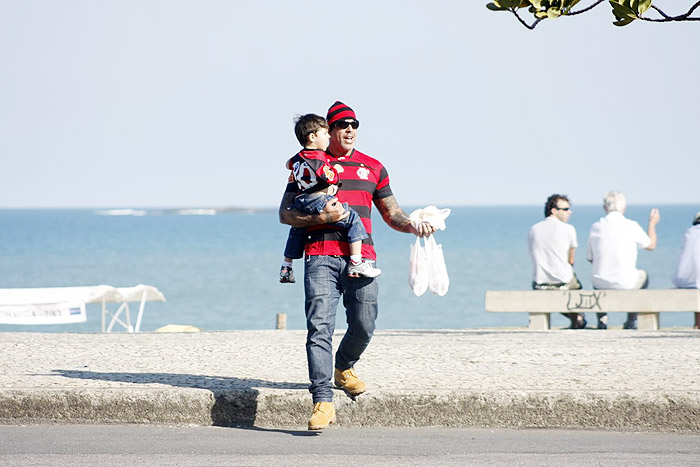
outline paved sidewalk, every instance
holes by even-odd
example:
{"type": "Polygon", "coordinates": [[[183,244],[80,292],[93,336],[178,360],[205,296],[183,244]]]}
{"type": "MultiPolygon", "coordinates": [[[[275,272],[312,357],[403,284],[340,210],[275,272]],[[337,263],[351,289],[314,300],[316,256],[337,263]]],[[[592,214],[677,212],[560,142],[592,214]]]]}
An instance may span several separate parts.
{"type": "MultiPolygon", "coordinates": [[[[412,426],[563,427],[700,432],[700,332],[688,329],[645,332],[616,330],[559,330],[536,332],[518,329],[379,331],[356,368],[369,390],[354,402],[336,390],[337,423],[344,426],[412,426]]],[[[0,350],[4,358],[0,373],[0,422],[13,424],[46,421],[70,422],[252,425],[268,428],[304,428],[311,411],[304,346],[305,331],[237,331],[172,334],[146,333],[130,334],[0,333],[0,350]]],[[[333,339],[337,345],[341,332],[333,339]]]]}

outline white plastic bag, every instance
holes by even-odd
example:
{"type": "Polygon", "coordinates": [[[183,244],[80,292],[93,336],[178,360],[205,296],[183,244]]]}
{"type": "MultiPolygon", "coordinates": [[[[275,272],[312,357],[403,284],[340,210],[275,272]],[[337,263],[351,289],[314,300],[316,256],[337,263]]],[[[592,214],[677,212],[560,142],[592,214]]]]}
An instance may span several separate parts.
{"type": "Polygon", "coordinates": [[[418,236],[415,242],[411,246],[409,262],[409,285],[416,296],[420,296],[428,290],[437,295],[443,296],[447,293],[449,286],[449,279],[443,255],[442,246],[437,244],[434,235],[423,239],[423,244],[418,236]]]}
{"type": "MultiPolygon", "coordinates": [[[[438,245],[433,235],[424,239],[424,244],[420,243],[420,238],[416,237],[415,243],[411,245],[409,264],[409,285],[416,296],[420,296],[427,290],[442,297],[447,293],[449,286],[449,279],[442,249],[442,245],[438,245]]],[[[445,220],[451,213],[450,208],[440,209],[435,206],[427,206],[427,207],[415,210],[410,214],[409,218],[414,228],[418,229],[419,224],[424,221],[428,222],[437,230],[446,230],[445,220]]]]}
{"type": "Polygon", "coordinates": [[[445,230],[446,227],[445,220],[451,213],[451,209],[448,208],[440,209],[435,206],[427,206],[427,207],[415,210],[408,216],[412,224],[416,229],[421,221],[427,221],[437,230],[445,230]]]}
{"type": "Polygon", "coordinates": [[[419,237],[416,237],[415,243],[410,246],[409,269],[409,274],[408,283],[413,292],[416,296],[420,296],[425,293],[428,288],[430,276],[429,264],[425,246],[421,244],[419,237]]]}
{"type": "Polygon", "coordinates": [[[440,296],[444,296],[447,292],[449,287],[449,277],[447,271],[441,244],[437,244],[433,235],[426,239],[426,250],[430,268],[430,276],[428,289],[433,293],[440,296]]]}

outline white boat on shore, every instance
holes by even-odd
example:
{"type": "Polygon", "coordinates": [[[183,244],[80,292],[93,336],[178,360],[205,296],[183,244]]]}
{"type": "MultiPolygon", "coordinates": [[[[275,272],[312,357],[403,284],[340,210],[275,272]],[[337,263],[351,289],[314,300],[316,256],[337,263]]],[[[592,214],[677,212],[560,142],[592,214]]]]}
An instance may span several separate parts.
{"type": "Polygon", "coordinates": [[[216,215],[218,210],[214,209],[205,209],[197,208],[195,209],[184,209],[176,210],[177,214],[184,215],[216,215]]]}
{"type": "Polygon", "coordinates": [[[147,215],[147,211],[143,210],[127,209],[111,209],[107,210],[98,210],[97,213],[98,215],[111,216],[143,216],[147,215]]]}

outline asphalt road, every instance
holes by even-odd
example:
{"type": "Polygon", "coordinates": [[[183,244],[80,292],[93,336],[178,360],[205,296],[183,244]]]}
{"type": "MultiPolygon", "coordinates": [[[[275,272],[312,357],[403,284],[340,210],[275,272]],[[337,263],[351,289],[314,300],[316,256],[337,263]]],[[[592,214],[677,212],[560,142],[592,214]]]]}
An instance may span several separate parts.
{"type": "Polygon", "coordinates": [[[423,428],[331,428],[319,433],[304,431],[251,428],[189,427],[127,425],[29,425],[25,426],[0,426],[0,466],[148,466],[263,466],[290,465],[425,466],[461,465],[480,466],[635,466],[654,465],[697,466],[700,455],[700,436],[691,434],[657,433],[629,433],[598,431],[423,428]]]}

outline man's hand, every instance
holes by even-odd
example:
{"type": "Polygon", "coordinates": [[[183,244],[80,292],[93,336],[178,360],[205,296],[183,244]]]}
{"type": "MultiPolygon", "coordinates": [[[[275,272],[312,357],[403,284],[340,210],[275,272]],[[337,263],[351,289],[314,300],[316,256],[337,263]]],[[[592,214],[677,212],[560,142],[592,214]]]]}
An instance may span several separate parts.
{"type": "Polygon", "coordinates": [[[428,237],[433,234],[436,230],[428,221],[422,221],[415,225],[403,211],[399,206],[394,196],[391,195],[387,197],[375,200],[375,204],[385,222],[393,229],[401,232],[412,233],[420,237],[428,237]]]}
{"type": "Polygon", "coordinates": [[[660,214],[658,209],[656,208],[652,208],[649,217],[649,224],[651,224],[655,225],[659,223],[660,219],[660,214]]]}
{"type": "Polygon", "coordinates": [[[433,234],[436,230],[430,222],[426,221],[422,221],[416,225],[418,226],[411,225],[412,230],[414,234],[420,237],[428,237],[433,234]]]}
{"type": "Polygon", "coordinates": [[[318,225],[332,223],[344,219],[350,215],[350,211],[345,209],[341,203],[335,198],[331,199],[326,205],[321,213],[317,214],[312,214],[304,213],[293,208],[295,196],[295,192],[286,192],[283,196],[279,210],[279,214],[280,222],[298,228],[305,228],[314,225],[318,225]]]}
{"type": "Polygon", "coordinates": [[[350,215],[350,211],[345,209],[341,202],[336,198],[334,197],[327,202],[324,209],[321,213],[321,215],[326,223],[334,223],[342,220],[346,218],[350,215]]]}
{"type": "Polygon", "coordinates": [[[647,233],[651,241],[649,245],[645,248],[648,250],[652,250],[657,246],[657,241],[656,226],[660,220],[660,214],[658,209],[654,208],[650,211],[647,233]]]}

